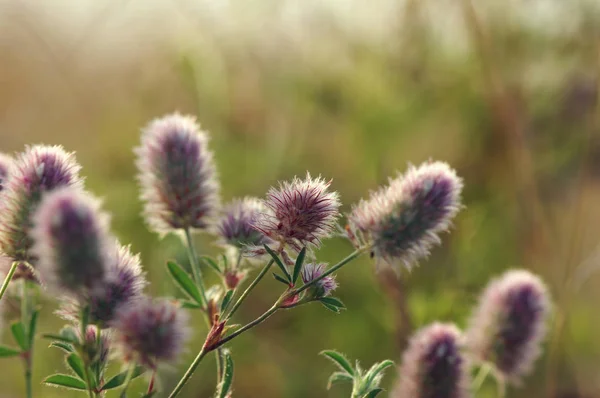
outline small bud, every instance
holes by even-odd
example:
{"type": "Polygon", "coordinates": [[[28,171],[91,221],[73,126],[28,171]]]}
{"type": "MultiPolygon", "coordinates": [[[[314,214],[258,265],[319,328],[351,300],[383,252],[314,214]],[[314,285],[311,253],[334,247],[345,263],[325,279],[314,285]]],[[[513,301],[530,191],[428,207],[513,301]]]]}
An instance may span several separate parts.
{"type": "Polygon", "coordinates": [[[279,189],[271,188],[267,194],[267,198],[264,204],[271,212],[261,214],[253,224],[254,228],[273,240],[287,244],[297,251],[309,244],[319,247],[321,239],[329,237],[335,228],[340,202],[337,192],[327,192],[330,184],[320,177],[313,179],[308,173],[306,179],[302,181],[296,177],[290,182],[280,183],[279,189]]]}
{"type": "Polygon", "coordinates": [[[467,335],[468,348],[477,361],[492,363],[498,372],[508,381],[517,385],[521,378],[529,374],[536,360],[541,354],[540,346],[546,334],[546,322],[549,315],[551,306],[548,292],[546,287],[540,278],[525,270],[510,270],[498,279],[491,281],[482,295],[478,306],[473,315],[467,335]]]}
{"type": "Polygon", "coordinates": [[[248,272],[241,270],[227,270],[224,274],[224,279],[226,287],[230,290],[235,289],[245,278],[248,272]]]}
{"type": "Polygon", "coordinates": [[[435,323],[418,331],[411,339],[408,347],[404,354],[400,372],[400,377],[397,385],[389,397],[394,398],[466,398],[470,396],[468,389],[469,381],[468,368],[465,364],[465,359],[460,351],[461,339],[460,331],[452,324],[435,323]]]}
{"type": "Polygon", "coordinates": [[[94,364],[99,364],[101,368],[104,368],[107,364],[110,345],[110,335],[108,330],[104,331],[101,331],[100,340],[97,340],[97,333],[100,331],[95,326],[89,325],[86,330],[85,339],[83,342],[84,352],[90,362],[94,364]]]}
{"type": "Polygon", "coordinates": [[[80,166],[76,163],[73,153],[66,153],[62,147],[56,146],[38,146],[29,147],[15,159],[6,181],[1,182],[3,187],[2,193],[3,198],[0,204],[0,244],[3,252],[14,260],[26,261],[35,266],[35,259],[31,257],[29,251],[33,243],[29,233],[31,226],[31,217],[44,195],[52,190],[63,187],[69,187],[80,188],[82,184],[79,174],[80,166]]]}
{"type": "Polygon", "coordinates": [[[219,205],[219,189],[212,152],[208,148],[208,134],[201,130],[193,117],[174,114],[153,121],[144,129],[141,139],[141,146],[135,149],[142,193],[141,197],[144,202],[144,214],[147,222],[152,229],[161,235],[177,229],[207,229],[211,219],[216,216],[219,205]]]}
{"type": "Polygon", "coordinates": [[[366,243],[371,246],[373,255],[391,265],[400,261],[409,269],[419,259],[427,256],[432,246],[440,243],[439,233],[448,229],[452,220],[460,209],[460,197],[463,185],[462,181],[446,163],[440,162],[424,163],[417,168],[411,166],[405,174],[390,180],[389,185],[371,194],[369,200],[361,200],[353,209],[349,216],[350,230],[347,234],[351,237],[363,236],[366,243]]]}
{"type": "MultiPolygon", "coordinates": [[[[307,289],[307,295],[315,299],[328,296],[339,286],[332,275],[323,278],[307,289]]],[[[301,275],[304,285],[320,277],[326,270],[327,264],[308,263],[304,265],[301,275]]]]}
{"type": "Polygon", "coordinates": [[[100,202],[82,191],[72,188],[62,188],[45,196],[34,216],[34,224],[31,235],[35,241],[31,251],[38,259],[36,268],[43,283],[54,292],[65,293],[78,297],[87,296],[95,289],[100,286],[106,273],[110,250],[108,224],[108,215],[100,211],[100,202]]]}
{"type": "Polygon", "coordinates": [[[129,305],[119,309],[115,320],[112,325],[117,333],[116,341],[122,352],[125,361],[134,361],[149,368],[155,369],[159,362],[171,362],[177,359],[181,354],[189,337],[188,320],[188,315],[175,304],[165,299],[153,300],[147,297],[136,301],[129,305]]]}
{"type": "Polygon", "coordinates": [[[265,214],[269,211],[259,199],[250,197],[246,197],[242,199],[236,199],[224,207],[223,214],[216,227],[217,233],[220,237],[221,244],[233,246],[243,250],[249,246],[261,246],[272,241],[261,232],[255,229],[252,225],[261,214],[265,214]]]}

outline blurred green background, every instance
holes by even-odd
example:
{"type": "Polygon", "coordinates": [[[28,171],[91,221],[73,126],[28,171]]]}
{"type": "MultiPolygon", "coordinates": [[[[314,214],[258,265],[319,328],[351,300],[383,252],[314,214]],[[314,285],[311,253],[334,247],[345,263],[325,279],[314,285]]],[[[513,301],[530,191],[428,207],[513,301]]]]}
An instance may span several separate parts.
{"type": "MultiPolygon", "coordinates": [[[[438,319],[465,326],[478,294],[491,277],[513,267],[526,267],[547,280],[556,308],[544,355],[522,388],[509,390],[508,397],[600,397],[600,277],[596,272],[600,266],[600,107],[597,100],[600,69],[600,4],[596,1],[508,0],[454,0],[293,1],[109,0],[70,1],[0,0],[0,149],[5,152],[21,151],[26,143],[60,144],[76,152],[91,191],[105,198],[105,206],[113,215],[112,227],[121,240],[141,252],[153,295],[175,295],[175,289],[166,277],[165,260],[184,256],[180,242],[172,236],[162,240],[148,232],[141,217],[132,148],[138,144],[140,128],[153,118],[175,110],[196,115],[211,135],[225,200],[244,195],[262,196],[273,183],[309,172],[333,179],[333,188],[341,193],[345,209],[409,164],[434,159],[449,161],[465,179],[464,208],[442,246],[400,283],[387,273],[376,275],[368,258],[352,263],[339,273],[339,294],[349,310],[336,317],[317,304],[282,313],[230,344],[236,361],[235,397],[348,397],[349,387],[324,388],[333,366],[317,354],[324,348],[336,349],[366,365],[388,357],[398,362],[410,331],[438,319]]],[[[281,287],[267,279],[239,312],[238,322],[247,322],[269,307],[281,287]]],[[[24,396],[20,362],[1,359],[0,398],[24,396]]],[[[61,354],[39,339],[34,361],[34,380],[64,369],[61,354]]],[[[194,320],[195,339],[181,362],[161,374],[163,387],[171,389],[202,344],[206,331],[201,320],[194,320]]],[[[209,397],[213,393],[215,373],[213,359],[203,362],[182,397],[209,397]]],[[[351,250],[346,241],[328,240],[318,257],[333,263],[351,250]]],[[[45,298],[40,333],[59,330],[52,299],[45,298]]],[[[83,396],[36,384],[35,397],[83,396]]],[[[202,253],[216,253],[210,239],[199,237],[197,246],[202,253]]],[[[495,397],[494,383],[489,382],[478,396],[495,397]]],[[[383,383],[391,387],[397,374],[390,370],[383,383]]],[[[146,382],[136,380],[133,386],[141,392],[146,382]]]]}

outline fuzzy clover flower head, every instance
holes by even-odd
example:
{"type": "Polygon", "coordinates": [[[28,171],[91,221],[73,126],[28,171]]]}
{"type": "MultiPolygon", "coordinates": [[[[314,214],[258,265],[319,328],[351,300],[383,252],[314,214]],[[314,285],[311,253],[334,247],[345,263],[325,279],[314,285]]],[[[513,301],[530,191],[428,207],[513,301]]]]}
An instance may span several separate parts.
{"type": "Polygon", "coordinates": [[[340,204],[338,192],[329,192],[330,182],[325,181],[321,177],[313,178],[307,173],[306,179],[302,180],[296,177],[290,182],[280,183],[279,188],[271,188],[264,203],[271,212],[262,214],[253,224],[256,229],[273,240],[289,245],[299,252],[303,246],[310,245],[319,246],[322,239],[330,236],[335,228],[340,204]]]}
{"type": "Polygon", "coordinates": [[[546,334],[546,322],[551,310],[551,305],[547,288],[539,277],[525,270],[510,270],[498,279],[491,281],[483,294],[471,320],[469,329],[467,333],[469,349],[476,360],[491,363],[506,380],[514,384],[518,384],[520,380],[530,372],[536,360],[541,354],[541,344],[546,334]]]}
{"type": "Polygon", "coordinates": [[[268,214],[269,210],[260,199],[250,197],[234,200],[223,208],[223,213],[216,226],[216,231],[222,244],[236,247],[243,250],[248,247],[259,247],[272,241],[260,231],[253,227],[253,223],[264,214],[268,214]]]}
{"type": "MultiPolygon", "coordinates": [[[[108,328],[114,319],[119,308],[125,306],[142,297],[143,291],[147,283],[145,274],[142,270],[139,254],[133,254],[128,246],[122,246],[117,242],[113,247],[108,262],[104,278],[89,295],[85,304],[89,306],[89,322],[97,325],[103,329],[108,328]]],[[[78,300],[67,299],[62,304],[58,314],[68,321],[77,321],[81,312],[81,306],[78,300]]]]}
{"type": "Polygon", "coordinates": [[[0,192],[3,191],[6,182],[8,177],[11,172],[13,161],[12,157],[2,153],[0,153],[0,192]]]}
{"type": "Polygon", "coordinates": [[[112,244],[108,227],[108,215],[100,210],[100,202],[89,194],[75,188],[62,188],[46,195],[33,217],[33,228],[31,232],[34,242],[31,251],[38,260],[36,269],[42,282],[51,290],[57,293],[64,293],[79,298],[83,296],[88,297],[96,288],[100,287],[106,274],[112,244]]]}
{"type": "Polygon", "coordinates": [[[76,161],[73,153],[65,152],[61,146],[46,146],[38,145],[29,147],[14,160],[7,179],[3,186],[3,198],[0,214],[0,244],[4,253],[15,260],[26,261],[33,263],[35,259],[31,257],[29,251],[33,243],[29,233],[31,226],[31,218],[44,194],[58,188],[65,187],[82,187],[82,181],[79,175],[80,167],[76,161]]]}
{"type": "Polygon", "coordinates": [[[189,338],[188,319],[187,313],[175,304],[165,299],[152,300],[151,298],[145,297],[127,306],[123,307],[119,310],[116,318],[112,325],[117,333],[116,340],[126,361],[135,361],[154,370],[160,362],[174,362],[181,354],[189,338]]]}
{"type": "Polygon", "coordinates": [[[416,332],[411,339],[408,347],[403,356],[402,364],[400,368],[400,376],[397,386],[389,397],[396,398],[466,398],[470,396],[468,391],[469,379],[469,370],[460,349],[462,344],[460,331],[452,324],[435,323],[416,332]]]}
{"type": "Polygon", "coordinates": [[[348,218],[352,238],[358,237],[362,244],[371,245],[373,255],[389,264],[402,263],[409,269],[419,259],[427,256],[433,246],[440,243],[439,233],[447,230],[461,207],[461,194],[463,182],[445,162],[427,162],[418,167],[410,166],[406,173],[390,180],[389,185],[371,194],[369,200],[361,200],[353,209],[348,218]]]}
{"type": "MultiPolygon", "coordinates": [[[[309,288],[309,293],[315,298],[325,297],[330,295],[338,286],[334,276],[327,276],[315,283],[315,285],[309,288]]],[[[302,270],[301,275],[304,285],[320,277],[327,269],[327,264],[321,263],[306,263],[302,270]]]]}
{"type": "Polygon", "coordinates": [[[208,148],[209,137],[206,132],[202,131],[193,117],[173,114],[153,121],[143,130],[140,147],[136,148],[138,170],[141,187],[141,197],[144,203],[144,215],[149,226],[161,235],[179,229],[206,229],[216,215],[219,207],[219,185],[212,152],[208,148]]]}

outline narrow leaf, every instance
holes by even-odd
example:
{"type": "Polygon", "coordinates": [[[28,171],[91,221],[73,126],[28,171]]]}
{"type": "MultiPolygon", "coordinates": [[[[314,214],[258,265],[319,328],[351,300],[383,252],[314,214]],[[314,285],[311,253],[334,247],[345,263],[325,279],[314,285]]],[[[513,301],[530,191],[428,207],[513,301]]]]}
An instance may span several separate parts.
{"type": "Polygon", "coordinates": [[[264,246],[265,250],[269,253],[275,262],[282,271],[286,277],[287,281],[288,285],[291,281],[291,277],[286,267],[278,256],[269,246],[265,244],[264,246]]]}
{"type": "MultiPolygon", "coordinates": [[[[114,376],[107,382],[103,385],[102,390],[108,390],[116,388],[122,385],[126,380],[128,371],[124,371],[114,376]]],[[[137,366],[134,370],[132,375],[132,379],[136,378],[143,374],[146,369],[141,366],[137,366]]]]}
{"type": "Polygon", "coordinates": [[[15,348],[10,347],[2,345],[0,345],[0,358],[12,357],[17,356],[21,354],[21,351],[15,348]]]}
{"type": "Polygon", "coordinates": [[[46,339],[53,340],[69,344],[79,344],[78,340],[73,341],[73,339],[68,336],[51,334],[43,334],[42,337],[46,339]]]}
{"type": "Polygon", "coordinates": [[[32,312],[29,328],[29,338],[28,343],[30,348],[33,344],[35,337],[36,330],[38,317],[39,313],[39,309],[32,312]]]}
{"type": "Polygon", "coordinates": [[[286,285],[287,286],[289,286],[289,281],[288,281],[279,275],[275,273],[273,273],[273,277],[278,281],[286,285]]]}
{"type": "Polygon", "coordinates": [[[179,300],[179,305],[180,303],[181,308],[190,309],[198,309],[202,308],[201,305],[195,302],[187,300],[179,300]]]}
{"type": "Polygon", "coordinates": [[[81,380],[69,375],[61,374],[55,374],[48,377],[44,380],[44,383],[49,385],[65,387],[66,388],[78,390],[87,390],[86,384],[81,380]]]}
{"type": "Polygon", "coordinates": [[[345,372],[334,372],[330,377],[328,381],[327,387],[328,391],[334,384],[338,384],[344,382],[348,382],[353,383],[354,379],[352,376],[345,372]]]}
{"type": "Polygon", "coordinates": [[[219,398],[226,398],[231,390],[233,380],[234,370],[234,366],[232,356],[228,350],[224,350],[223,355],[225,362],[223,377],[223,381],[221,382],[217,396],[219,398]]]}
{"type": "Polygon", "coordinates": [[[342,354],[338,352],[331,350],[323,350],[320,354],[331,360],[335,364],[342,370],[353,376],[355,372],[353,368],[347,358],[342,354]]]}
{"type": "Polygon", "coordinates": [[[224,297],[221,304],[220,311],[222,313],[224,313],[227,309],[230,303],[234,293],[234,290],[232,289],[227,292],[224,297]]]}
{"type": "Polygon", "coordinates": [[[387,368],[395,365],[393,361],[389,360],[386,360],[379,363],[374,364],[367,373],[365,377],[365,385],[370,387],[374,380],[376,380],[381,373],[387,368]]]}
{"type": "Polygon", "coordinates": [[[18,322],[14,322],[11,326],[11,331],[14,338],[17,343],[22,350],[27,350],[28,348],[28,341],[25,330],[24,326],[21,322],[17,321],[18,322]]]}
{"type": "Polygon", "coordinates": [[[342,301],[335,297],[323,297],[319,299],[322,303],[325,303],[335,307],[337,307],[341,309],[346,309],[346,308],[342,301]]]}
{"type": "Polygon", "coordinates": [[[366,398],[374,398],[380,393],[385,390],[381,389],[383,388],[377,388],[372,390],[363,397],[366,398]]]}
{"type": "Polygon", "coordinates": [[[337,314],[340,314],[340,308],[329,304],[324,302],[321,302],[322,305],[327,309],[337,314]]]}
{"type": "Polygon", "coordinates": [[[208,256],[204,256],[202,255],[198,257],[205,262],[219,274],[222,274],[222,270],[221,269],[215,260],[208,256]]]}
{"type": "Polygon", "coordinates": [[[303,247],[298,256],[293,270],[293,276],[292,281],[294,285],[295,285],[301,272],[305,257],[306,253],[306,247],[303,247]]]}
{"type": "Polygon", "coordinates": [[[71,344],[66,343],[58,341],[57,341],[50,343],[50,347],[53,347],[61,349],[66,352],[69,353],[75,352],[74,351],[74,349],[71,344]]]}
{"type": "Polygon", "coordinates": [[[174,262],[170,261],[166,263],[169,273],[177,285],[185,294],[198,303],[202,303],[201,296],[197,286],[187,272],[177,264],[174,262]]]}
{"type": "Polygon", "coordinates": [[[77,354],[73,353],[67,357],[67,363],[69,366],[80,379],[84,380],[85,378],[85,366],[82,359],[77,354]]]}

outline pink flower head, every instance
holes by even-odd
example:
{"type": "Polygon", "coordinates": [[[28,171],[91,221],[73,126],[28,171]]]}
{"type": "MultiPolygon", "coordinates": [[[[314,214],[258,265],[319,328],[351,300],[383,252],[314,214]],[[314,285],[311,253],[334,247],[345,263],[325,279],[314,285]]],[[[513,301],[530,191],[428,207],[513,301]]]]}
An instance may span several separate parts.
{"type": "MultiPolygon", "coordinates": [[[[338,286],[334,276],[329,275],[325,277],[317,282],[311,287],[309,289],[309,293],[315,298],[325,297],[330,295],[338,286]]],[[[308,263],[304,265],[301,275],[304,285],[320,277],[327,269],[327,264],[321,263],[308,263]]]]}
{"type": "Polygon", "coordinates": [[[433,245],[440,243],[439,233],[448,229],[452,220],[460,209],[460,197],[463,185],[462,181],[445,162],[427,162],[416,168],[411,165],[406,173],[390,180],[389,185],[371,194],[369,200],[361,200],[353,209],[348,218],[351,230],[356,231],[354,235],[362,236],[365,241],[372,246],[372,251],[375,256],[390,264],[400,261],[410,269],[419,258],[426,257],[433,245]]]}
{"type": "Polygon", "coordinates": [[[134,360],[141,364],[154,370],[159,362],[171,362],[177,359],[181,354],[189,337],[188,320],[187,313],[171,302],[165,299],[155,300],[146,297],[136,301],[129,305],[119,309],[115,320],[112,325],[117,333],[117,341],[126,361],[134,360]]]}
{"type": "Polygon", "coordinates": [[[462,344],[460,331],[452,324],[435,323],[416,332],[410,341],[409,346],[405,352],[400,370],[400,379],[390,397],[395,398],[465,398],[470,396],[468,390],[469,376],[463,355],[460,350],[462,344]]]}
{"type": "Polygon", "coordinates": [[[0,216],[0,244],[4,253],[15,260],[34,262],[30,255],[29,251],[33,243],[29,233],[31,226],[31,217],[42,198],[46,193],[61,187],[71,187],[78,188],[83,185],[79,174],[80,166],[76,163],[74,154],[66,152],[59,146],[47,146],[37,145],[29,147],[14,160],[7,179],[3,184],[2,198],[0,216]]]}
{"type": "Polygon", "coordinates": [[[340,203],[337,192],[328,192],[330,182],[327,182],[320,177],[313,179],[308,173],[306,179],[302,181],[296,177],[290,182],[280,183],[279,189],[272,188],[268,191],[265,205],[272,212],[262,214],[253,224],[255,228],[271,239],[289,245],[299,252],[303,246],[310,245],[319,246],[321,239],[330,236],[335,227],[340,203]]]}
{"type": "Polygon", "coordinates": [[[525,270],[510,270],[498,279],[492,280],[481,296],[479,304],[473,315],[467,335],[468,347],[475,359],[481,362],[488,362],[494,365],[496,369],[507,381],[518,384],[521,378],[530,373],[534,363],[541,353],[540,345],[546,334],[546,322],[550,313],[551,305],[547,288],[539,277],[525,270]]]}
{"type": "Polygon", "coordinates": [[[272,241],[260,231],[252,227],[254,222],[263,214],[267,214],[269,210],[262,201],[256,198],[248,197],[234,200],[223,208],[222,216],[216,226],[216,231],[222,244],[236,247],[243,250],[249,247],[261,246],[272,241]]]}
{"type": "Polygon", "coordinates": [[[144,214],[147,222],[152,229],[161,234],[180,229],[206,229],[217,213],[219,206],[219,186],[212,153],[208,147],[209,138],[206,132],[202,131],[193,117],[173,114],[153,121],[143,130],[140,147],[136,148],[137,164],[141,186],[141,197],[144,202],[144,214]]]}
{"type": "Polygon", "coordinates": [[[46,195],[33,217],[33,228],[31,232],[34,242],[31,252],[38,259],[36,268],[43,283],[56,293],[68,293],[76,297],[87,296],[102,283],[106,273],[111,244],[108,226],[108,215],[100,211],[100,202],[88,194],[73,188],[63,188],[46,195]]]}

